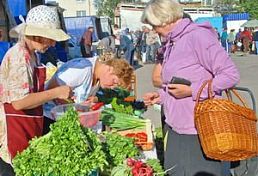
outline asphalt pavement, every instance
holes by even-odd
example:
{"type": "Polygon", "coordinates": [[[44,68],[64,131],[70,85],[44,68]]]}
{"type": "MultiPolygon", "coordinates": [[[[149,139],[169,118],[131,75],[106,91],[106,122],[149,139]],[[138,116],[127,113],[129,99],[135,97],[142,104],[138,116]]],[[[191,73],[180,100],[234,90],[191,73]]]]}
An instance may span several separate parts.
{"type": "MultiPolygon", "coordinates": [[[[231,57],[237,66],[240,72],[240,83],[236,86],[239,86],[247,88],[253,93],[257,104],[258,104],[258,56],[256,55],[249,55],[251,54],[244,55],[240,53],[236,53],[238,54],[231,54],[231,57]]],[[[152,64],[139,64],[137,68],[136,67],[137,85],[137,99],[141,99],[145,92],[146,93],[152,91],[157,90],[153,87],[151,79],[152,70],[154,65],[152,64]]],[[[144,117],[151,119],[155,127],[159,127],[161,126],[160,117],[160,112],[156,110],[152,107],[151,107],[144,113],[144,117]]],[[[246,103],[252,107],[252,102],[250,97],[248,93],[244,92],[239,93],[241,94],[246,101],[246,103]]]]}

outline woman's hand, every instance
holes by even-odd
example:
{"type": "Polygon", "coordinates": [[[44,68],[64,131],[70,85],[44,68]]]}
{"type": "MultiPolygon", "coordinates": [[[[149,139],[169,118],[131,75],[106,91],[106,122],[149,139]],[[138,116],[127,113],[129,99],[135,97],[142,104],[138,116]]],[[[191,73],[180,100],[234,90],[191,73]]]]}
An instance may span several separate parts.
{"type": "Polygon", "coordinates": [[[144,102],[146,106],[149,106],[154,104],[160,102],[160,97],[158,93],[156,92],[149,92],[151,93],[146,93],[143,97],[144,102]]]}
{"type": "Polygon", "coordinates": [[[192,96],[192,91],[191,87],[186,85],[180,84],[169,84],[168,87],[168,92],[173,96],[178,99],[187,97],[192,96]]]}
{"type": "Polygon", "coordinates": [[[56,98],[59,99],[63,99],[65,100],[71,98],[72,100],[73,95],[72,88],[66,85],[62,85],[64,86],[60,86],[55,88],[56,90],[56,98]]]}
{"type": "Polygon", "coordinates": [[[83,104],[92,104],[98,102],[98,97],[96,96],[89,96],[91,97],[87,97],[89,98],[82,103],[83,104]]]}

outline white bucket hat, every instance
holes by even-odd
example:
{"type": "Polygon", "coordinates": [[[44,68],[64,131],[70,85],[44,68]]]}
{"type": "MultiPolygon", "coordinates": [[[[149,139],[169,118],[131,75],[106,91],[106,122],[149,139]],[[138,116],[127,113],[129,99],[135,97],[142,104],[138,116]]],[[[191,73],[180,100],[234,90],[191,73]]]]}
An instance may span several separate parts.
{"type": "Polygon", "coordinates": [[[65,33],[60,27],[60,23],[58,14],[56,9],[44,5],[40,5],[31,9],[28,13],[25,21],[21,15],[20,17],[20,21],[21,19],[22,23],[15,27],[11,29],[9,33],[10,37],[17,38],[21,35],[34,36],[39,36],[51,39],[57,41],[63,41],[67,40],[71,37],[65,33]]]}

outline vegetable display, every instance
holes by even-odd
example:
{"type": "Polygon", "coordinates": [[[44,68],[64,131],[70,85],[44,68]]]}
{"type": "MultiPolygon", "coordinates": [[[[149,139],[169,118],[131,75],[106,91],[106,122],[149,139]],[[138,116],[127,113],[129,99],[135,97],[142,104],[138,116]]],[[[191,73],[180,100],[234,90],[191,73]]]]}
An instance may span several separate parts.
{"type": "Polygon", "coordinates": [[[164,169],[163,171],[161,164],[160,166],[159,160],[155,159],[148,159],[148,160],[144,162],[144,161],[132,158],[127,158],[127,160],[122,164],[112,169],[111,176],[156,176],[164,176],[165,174],[164,169]]]}
{"type": "Polygon", "coordinates": [[[108,108],[103,111],[102,110],[101,119],[103,124],[108,126],[112,128],[113,129],[120,130],[139,129],[145,129],[146,127],[146,122],[148,122],[144,119],[141,119],[137,117],[123,113],[116,112],[111,109],[108,109],[108,108]]]}
{"type": "Polygon", "coordinates": [[[131,175],[134,176],[150,176],[157,175],[164,176],[164,172],[161,165],[160,166],[159,160],[155,159],[149,159],[145,162],[131,158],[128,158],[127,161],[127,166],[131,167],[131,175]]]}
{"type": "Polygon", "coordinates": [[[99,88],[101,89],[97,92],[96,96],[98,97],[98,100],[106,104],[110,104],[114,97],[115,98],[120,99],[122,100],[130,95],[130,92],[128,90],[121,88],[109,89],[105,89],[99,88]]]}
{"type": "Polygon", "coordinates": [[[134,140],[134,143],[137,145],[141,145],[143,143],[147,143],[148,136],[147,135],[145,132],[134,132],[136,133],[131,132],[133,133],[128,133],[124,136],[131,138],[135,139],[134,140]]]}
{"type": "Polygon", "coordinates": [[[147,109],[143,101],[139,100],[135,100],[135,98],[134,96],[132,100],[132,96],[130,96],[130,92],[128,90],[121,88],[117,88],[113,89],[101,89],[98,91],[96,96],[97,96],[99,101],[104,103],[105,104],[111,104],[112,108],[115,112],[125,113],[126,114],[135,115],[141,117],[142,113],[147,110],[147,109]]]}
{"type": "Polygon", "coordinates": [[[129,157],[135,157],[139,155],[139,149],[134,145],[133,140],[133,139],[125,137],[115,133],[105,133],[106,141],[104,144],[105,152],[106,152],[108,161],[111,166],[116,166],[123,163],[124,160],[129,157]]]}
{"type": "Polygon", "coordinates": [[[118,100],[119,101],[116,97],[112,99],[111,104],[114,111],[117,112],[122,113],[129,114],[133,115],[134,114],[134,110],[131,104],[127,102],[121,101],[121,99],[119,104],[118,100]]]}
{"type": "Polygon", "coordinates": [[[29,147],[21,153],[17,154],[17,155],[13,160],[13,164],[16,175],[23,176],[38,176],[45,175],[43,176],[78,175],[82,175],[84,176],[90,174],[92,170],[99,169],[103,169],[107,164],[105,153],[103,152],[101,143],[97,136],[91,129],[83,128],[80,125],[78,118],[78,114],[71,108],[55,123],[49,128],[51,128],[50,132],[46,135],[42,137],[38,138],[34,138],[30,143],[29,147]]]}

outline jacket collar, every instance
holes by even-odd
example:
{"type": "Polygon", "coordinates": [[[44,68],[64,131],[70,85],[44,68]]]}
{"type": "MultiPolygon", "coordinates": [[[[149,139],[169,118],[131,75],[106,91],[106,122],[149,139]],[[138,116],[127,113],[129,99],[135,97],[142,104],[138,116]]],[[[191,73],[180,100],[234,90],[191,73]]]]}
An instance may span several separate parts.
{"type": "Polygon", "coordinates": [[[186,32],[185,29],[190,25],[191,21],[191,20],[187,18],[183,18],[185,19],[180,20],[176,26],[170,31],[172,32],[169,32],[166,38],[167,43],[168,41],[172,42],[170,41],[174,42],[181,38],[184,34],[186,32]]]}

